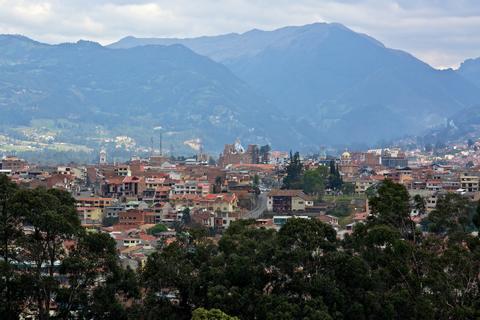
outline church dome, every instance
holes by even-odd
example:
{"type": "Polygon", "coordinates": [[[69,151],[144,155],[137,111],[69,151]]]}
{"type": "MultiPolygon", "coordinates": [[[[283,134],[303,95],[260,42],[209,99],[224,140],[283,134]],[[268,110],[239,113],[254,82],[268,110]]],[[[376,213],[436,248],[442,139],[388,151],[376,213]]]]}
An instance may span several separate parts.
{"type": "Polygon", "coordinates": [[[344,159],[350,159],[351,157],[350,153],[347,151],[346,151],[342,153],[341,158],[344,159]]]}

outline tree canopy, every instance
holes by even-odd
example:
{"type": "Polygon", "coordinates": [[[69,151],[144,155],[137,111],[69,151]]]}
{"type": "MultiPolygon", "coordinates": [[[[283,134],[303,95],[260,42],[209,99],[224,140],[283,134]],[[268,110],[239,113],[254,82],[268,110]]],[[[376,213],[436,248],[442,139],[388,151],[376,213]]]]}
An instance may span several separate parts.
{"type": "Polygon", "coordinates": [[[372,216],[366,223],[356,224],[352,233],[340,238],[334,228],[315,219],[292,218],[278,231],[257,226],[254,220],[234,221],[220,239],[209,239],[206,232],[185,232],[169,245],[159,247],[148,259],[144,267],[136,271],[120,267],[115,242],[107,233],[86,233],[80,226],[71,196],[59,190],[21,189],[0,176],[0,233],[1,239],[0,310],[3,320],[29,316],[41,319],[186,319],[396,319],[476,319],[480,317],[480,239],[473,233],[480,208],[459,195],[446,195],[440,198],[438,207],[427,216],[428,232],[420,233],[409,217],[410,210],[419,206],[419,201],[412,201],[404,187],[388,180],[384,181],[370,197],[372,216]]]}

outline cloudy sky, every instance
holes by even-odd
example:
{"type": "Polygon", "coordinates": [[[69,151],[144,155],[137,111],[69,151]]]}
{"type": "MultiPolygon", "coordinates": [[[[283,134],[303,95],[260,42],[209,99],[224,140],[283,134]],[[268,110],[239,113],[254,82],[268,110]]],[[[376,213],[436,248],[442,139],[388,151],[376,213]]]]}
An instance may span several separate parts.
{"type": "Polygon", "coordinates": [[[169,37],[185,37],[247,31],[253,28],[269,30],[288,25],[299,25],[315,22],[339,22],[356,31],[369,34],[390,47],[406,50],[434,66],[439,68],[456,67],[463,59],[480,56],[480,0],[336,0],[256,0],[52,0],[0,0],[0,33],[24,34],[37,40],[52,43],[88,39],[107,44],[127,35],[169,37]]]}

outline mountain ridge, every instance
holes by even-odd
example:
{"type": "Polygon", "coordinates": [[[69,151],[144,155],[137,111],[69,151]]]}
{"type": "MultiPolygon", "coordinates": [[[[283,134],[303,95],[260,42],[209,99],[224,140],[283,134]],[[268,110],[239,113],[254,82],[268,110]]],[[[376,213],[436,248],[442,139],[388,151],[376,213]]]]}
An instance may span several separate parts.
{"type": "MultiPolygon", "coordinates": [[[[119,41],[108,47],[116,47],[162,43],[180,43],[227,66],[239,77],[271,101],[296,121],[298,112],[309,115],[302,120],[326,137],[331,129],[337,134],[340,129],[334,126],[351,113],[358,114],[355,110],[382,107],[385,113],[393,112],[399,117],[411,113],[409,119],[398,120],[398,129],[409,133],[418,133],[426,128],[436,126],[446,118],[476,102],[479,97],[474,86],[450,70],[437,70],[405,51],[385,47],[382,43],[367,35],[355,32],[340,24],[315,23],[304,26],[285,27],[270,31],[252,30],[245,33],[182,39],[148,39],[130,38],[130,43],[119,41]]],[[[361,139],[376,140],[380,136],[395,137],[386,129],[377,135],[368,135],[361,139]]]]}
{"type": "Polygon", "coordinates": [[[285,27],[271,31],[251,30],[243,33],[182,39],[143,39],[130,36],[107,46],[84,40],[65,44],[49,45],[14,37],[8,41],[0,35],[0,90],[0,108],[11,109],[10,121],[26,123],[35,116],[54,117],[56,112],[62,116],[75,121],[94,114],[95,121],[86,120],[92,126],[106,124],[111,132],[123,132],[114,128],[119,121],[132,136],[139,129],[142,143],[148,143],[146,127],[153,127],[158,119],[166,119],[168,130],[181,133],[174,143],[201,137],[211,150],[220,150],[222,144],[240,136],[246,143],[272,143],[281,149],[295,144],[299,149],[316,150],[321,145],[374,144],[381,140],[390,140],[406,135],[419,134],[444,122],[462,110],[478,105],[480,94],[478,87],[459,70],[438,70],[405,51],[389,48],[370,36],[355,32],[340,24],[317,23],[304,26],[285,27]],[[16,91],[8,91],[4,84],[12,80],[23,85],[16,91]],[[25,78],[13,79],[13,69],[25,78]],[[9,42],[21,41],[18,51],[9,42]],[[7,108],[3,97],[10,97],[7,108]],[[26,89],[28,94],[15,94],[26,89]],[[65,106],[74,111],[65,113],[65,106]],[[39,101],[48,105],[38,106],[39,101]]]}
{"type": "Polygon", "coordinates": [[[12,123],[25,126],[34,119],[66,119],[71,122],[84,123],[87,127],[104,126],[106,130],[118,135],[127,132],[146,145],[151,134],[146,136],[145,126],[153,128],[159,121],[169,130],[175,132],[182,131],[181,138],[176,144],[188,139],[201,138],[209,149],[219,149],[222,142],[214,138],[223,134],[227,140],[239,137],[252,142],[283,142],[275,138],[276,128],[269,133],[261,128],[261,119],[270,119],[288,127],[288,123],[282,122],[276,110],[252,90],[225,67],[180,45],[162,46],[149,46],[120,50],[114,50],[93,42],[85,41],[55,45],[43,45],[12,37],[7,40],[13,42],[0,53],[0,107],[4,115],[2,123],[4,129],[12,123]],[[115,126],[127,126],[125,131],[115,126]],[[278,116],[272,117],[267,111],[278,116]]]}

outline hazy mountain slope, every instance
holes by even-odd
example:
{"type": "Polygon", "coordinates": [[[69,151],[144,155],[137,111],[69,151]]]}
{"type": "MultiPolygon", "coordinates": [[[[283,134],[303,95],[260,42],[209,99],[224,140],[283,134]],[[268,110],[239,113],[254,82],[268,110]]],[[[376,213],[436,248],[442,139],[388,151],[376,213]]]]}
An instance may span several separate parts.
{"type": "Polygon", "coordinates": [[[438,142],[461,141],[465,142],[469,139],[477,140],[480,136],[480,104],[472,107],[466,108],[453,115],[442,124],[428,131],[422,136],[424,143],[430,143],[434,144],[438,142]]]}
{"type": "Polygon", "coordinates": [[[460,67],[457,71],[458,73],[475,84],[480,88],[480,58],[475,58],[477,59],[469,59],[462,63],[460,67]]]}
{"type": "Polygon", "coordinates": [[[373,38],[354,32],[339,24],[313,24],[300,27],[287,27],[272,31],[255,30],[242,34],[232,34],[215,37],[205,37],[190,39],[146,39],[126,38],[110,46],[114,48],[136,46],[151,43],[182,43],[198,53],[206,55],[226,65],[238,76],[267,97],[285,113],[300,127],[308,126],[310,132],[315,132],[329,142],[352,142],[359,138],[357,131],[349,132],[348,128],[365,128],[370,125],[377,130],[368,130],[368,140],[384,139],[417,132],[437,124],[455,113],[480,101],[480,92],[476,87],[453,71],[442,71],[436,70],[407,53],[387,48],[373,38]],[[375,113],[390,115],[385,117],[371,117],[375,113]]]}
{"type": "Polygon", "coordinates": [[[280,42],[286,42],[294,40],[299,32],[305,27],[295,27],[285,27],[271,32],[267,32],[255,29],[242,34],[233,33],[216,36],[206,36],[195,38],[187,38],[183,39],[177,38],[138,38],[133,36],[129,36],[109,45],[110,48],[129,48],[146,45],[162,45],[181,44],[186,46],[198,53],[209,57],[216,61],[222,62],[244,56],[254,56],[270,46],[280,42]]]}
{"type": "MultiPolygon", "coordinates": [[[[65,119],[89,129],[99,127],[101,131],[109,130],[113,134],[128,134],[148,145],[153,126],[161,125],[171,134],[165,139],[177,143],[183,140],[199,137],[207,142],[206,148],[218,150],[222,144],[238,137],[248,142],[272,142],[285,147],[291,143],[300,143],[295,131],[289,130],[289,135],[279,136],[289,127],[272,105],[259,96],[225,67],[182,46],[147,46],[129,49],[115,50],[103,47],[96,43],[83,41],[74,44],[46,45],[19,36],[0,36],[0,125],[7,126],[26,124],[33,119],[65,119]]],[[[95,132],[84,132],[93,136],[95,132]]]]}
{"type": "MultiPolygon", "coordinates": [[[[389,49],[368,38],[336,25],[313,25],[306,28],[303,33],[299,33],[295,41],[271,46],[253,57],[246,57],[226,62],[226,65],[240,77],[266,95],[283,110],[293,115],[299,112],[311,119],[315,119],[320,128],[330,130],[333,124],[358,108],[364,109],[373,106],[380,106],[396,114],[399,121],[403,120],[405,132],[418,132],[431,125],[438,123],[441,119],[475,103],[480,96],[476,88],[453,72],[436,70],[405,52],[389,49]]],[[[358,114],[357,121],[369,124],[369,118],[358,114]]],[[[379,135],[392,135],[391,131],[378,131],[379,135]]]]}

